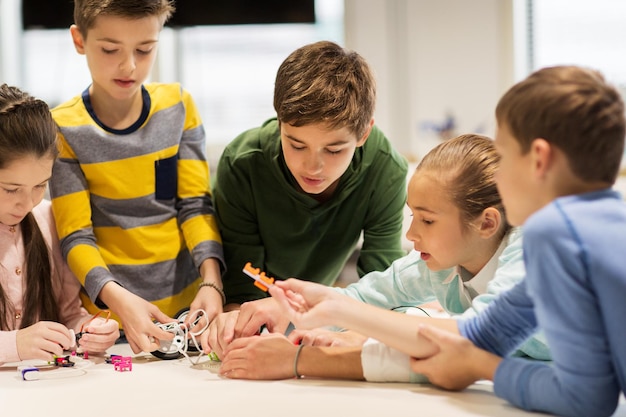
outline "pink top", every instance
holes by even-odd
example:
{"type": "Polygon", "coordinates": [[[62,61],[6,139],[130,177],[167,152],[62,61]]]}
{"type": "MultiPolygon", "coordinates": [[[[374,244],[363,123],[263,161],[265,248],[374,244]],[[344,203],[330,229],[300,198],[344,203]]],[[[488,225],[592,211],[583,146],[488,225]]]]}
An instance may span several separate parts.
{"type": "MultiPolygon", "coordinates": [[[[79,297],[80,284],[63,259],[49,201],[44,200],[32,211],[52,254],[53,288],[60,314],[60,322],[70,328],[78,329],[82,318],[89,314],[82,307],[79,297]]],[[[15,326],[18,330],[21,320],[20,314],[23,306],[23,290],[24,248],[21,225],[11,226],[0,224],[0,283],[7,297],[14,305],[16,312],[15,326]]],[[[0,331],[0,363],[20,361],[16,344],[16,330],[11,331],[0,331]]]]}

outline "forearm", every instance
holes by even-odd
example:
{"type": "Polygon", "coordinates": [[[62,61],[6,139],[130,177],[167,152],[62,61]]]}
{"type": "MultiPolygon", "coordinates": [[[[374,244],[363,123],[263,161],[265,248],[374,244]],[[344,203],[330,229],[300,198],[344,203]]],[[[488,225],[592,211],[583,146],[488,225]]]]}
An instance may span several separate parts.
{"type": "Polygon", "coordinates": [[[495,377],[496,371],[499,365],[502,361],[502,358],[494,354],[482,349],[477,348],[472,353],[473,358],[467,361],[472,367],[472,373],[477,381],[481,379],[493,381],[495,377]]]}
{"type": "Polygon", "coordinates": [[[213,258],[208,258],[203,261],[199,269],[203,282],[208,283],[212,283],[219,286],[219,288],[223,288],[221,277],[220,269],[220,265],[217,259],[213,258]]]}
{"type": "Polygon", "coordinates": [[[419,324],[428,324],[458,334],[457,324],[455,320],[413,316],[382,309],[355,301],[355,299],[341,304],[341,311],[336,316],[337,325],[353,330],[382,342],[413,357],[427,357],[436,352],[435,346],[431,343],[418,335],[419,324]]]}
{"type": "Polygon", "coordinates": [[[119,316],[121,315],[121,311],[125,305],[123,300],[129,292],[124,288],[120,285],[113,281],[108,281],[102,288],[99,294],[98,298],[112,311],[119,316]]]}
{"type": "Polygon", "coordinates": [[[298,358],[297,369],[298,374],[309,377],[330,378],[352,380],[364,380],[361,362],[361,347],[326,347],[304,346],[302,349],[298,358]]]}

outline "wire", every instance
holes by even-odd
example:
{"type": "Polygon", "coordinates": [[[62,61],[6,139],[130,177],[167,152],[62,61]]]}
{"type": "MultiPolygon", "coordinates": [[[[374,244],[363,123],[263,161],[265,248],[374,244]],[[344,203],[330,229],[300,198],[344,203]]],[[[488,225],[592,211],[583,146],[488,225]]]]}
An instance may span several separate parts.
{"type": "Polygon", "coordinates": [[[199,343],[196,337],[200,336],[203,332],[207,330],[209,326],[209,321],[207,320],[200,330],[194,331],[191,330],[200,322],[202,318],[207,316],[206,311],[202,309],[198,309],[191,313],[189,319],[190,325],[188,326],[192,329],[188,329],[187,326],[182,323],[174,323],[172,331],[175,335],[182,337],[183,343],[177,345],[177,351],[189,360],[192,365],[196,365],[199,364],[201,358],[199,355],[195,361],[194,361],[187,352],[189,348],[189,341],[190,339],[194,346],[198,351],[202,351],[199,343]]]}

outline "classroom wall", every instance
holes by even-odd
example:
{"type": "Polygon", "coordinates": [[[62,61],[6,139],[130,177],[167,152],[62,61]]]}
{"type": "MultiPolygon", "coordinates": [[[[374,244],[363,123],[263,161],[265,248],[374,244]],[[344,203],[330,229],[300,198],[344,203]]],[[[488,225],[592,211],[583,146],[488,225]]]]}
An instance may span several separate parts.
{"type": "MultiPolygon", "coordinates": [[[[500,95],[514,82],[515,62],[513,35],[513,7],[515,0],[344,0],[345,45],[357,51],[369,61],[375,72],[378,83],[377,122],[397,148],[411,160],[416,161],[440,141],[440,135],[432,128],[442,126],[450,114],[456,125],[455,133],[477,132],[494,135],[493,109],[500,95]]],[[[21,58],[19,36],[19,0],[0,0],[0,52],[3,59],[0,63],[0,80],[21,85],[20,70],[21,58]]],[[[212,154],[220,155],[224,143],[216,143],[212,154]]],[[[160,54],[172,61],[164,44],[160,54]]],[[[72,59],[81,58],[70,49],[72,59]]],[[[165,71],[159,75],[158,66],[154,76],[167,75],[165,71]]]]}
{"type": "Polygon", "coordinates": [[[373,65],[378,81],[378,103],[376,121],[392,140],[397,148],[411,159],[417,160],[440,141],[440,137],[433,127],[441,126],[451,114],[457,126],[455,133],[477,132],[493,136],[494,128],[493,110],[501,94],[514,83],[515,75],[515,63],[513,31],[513,0],[345,0],[345,45],[361,53],[373,65]]]}

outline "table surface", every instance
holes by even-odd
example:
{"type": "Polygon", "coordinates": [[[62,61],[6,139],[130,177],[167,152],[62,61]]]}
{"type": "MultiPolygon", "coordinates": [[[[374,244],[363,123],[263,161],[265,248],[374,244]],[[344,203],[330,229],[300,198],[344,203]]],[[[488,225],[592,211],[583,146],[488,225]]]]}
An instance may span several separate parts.
{"type": "MultiPolygon", "coordinates": [[[[0,409],[3,415],[35,415],[58,416],[87,415],[91,417],[114,415],[119,416],[177,416],[206,409],[201,415],[216,416],[328,416],[390,416],[394,413],[409,415],[415,412],[430,416],[496,416],[501,417],[534,415],[513,407],[494,395],[490,383],[478,383],[461,392],[448,392],[426,385],[309,379],[274,381],[250,381],[225,379],[216,374],[219,364],[203,359],[198,365],[192,365],[188,359],[162,360],[145,353],[133,355],[127,344],[113,346],[108,353],[132,356],[132,371],[118,372],[100,356],[93,356],[71,368],[57,368],[39,371],[45,374],[44,379],[24,382],[16,369],[19,364],[6,364],[0,367],[0,409]]],[[[626,417],[626,404],[622,401],[616,415],[626,417]]]]}

